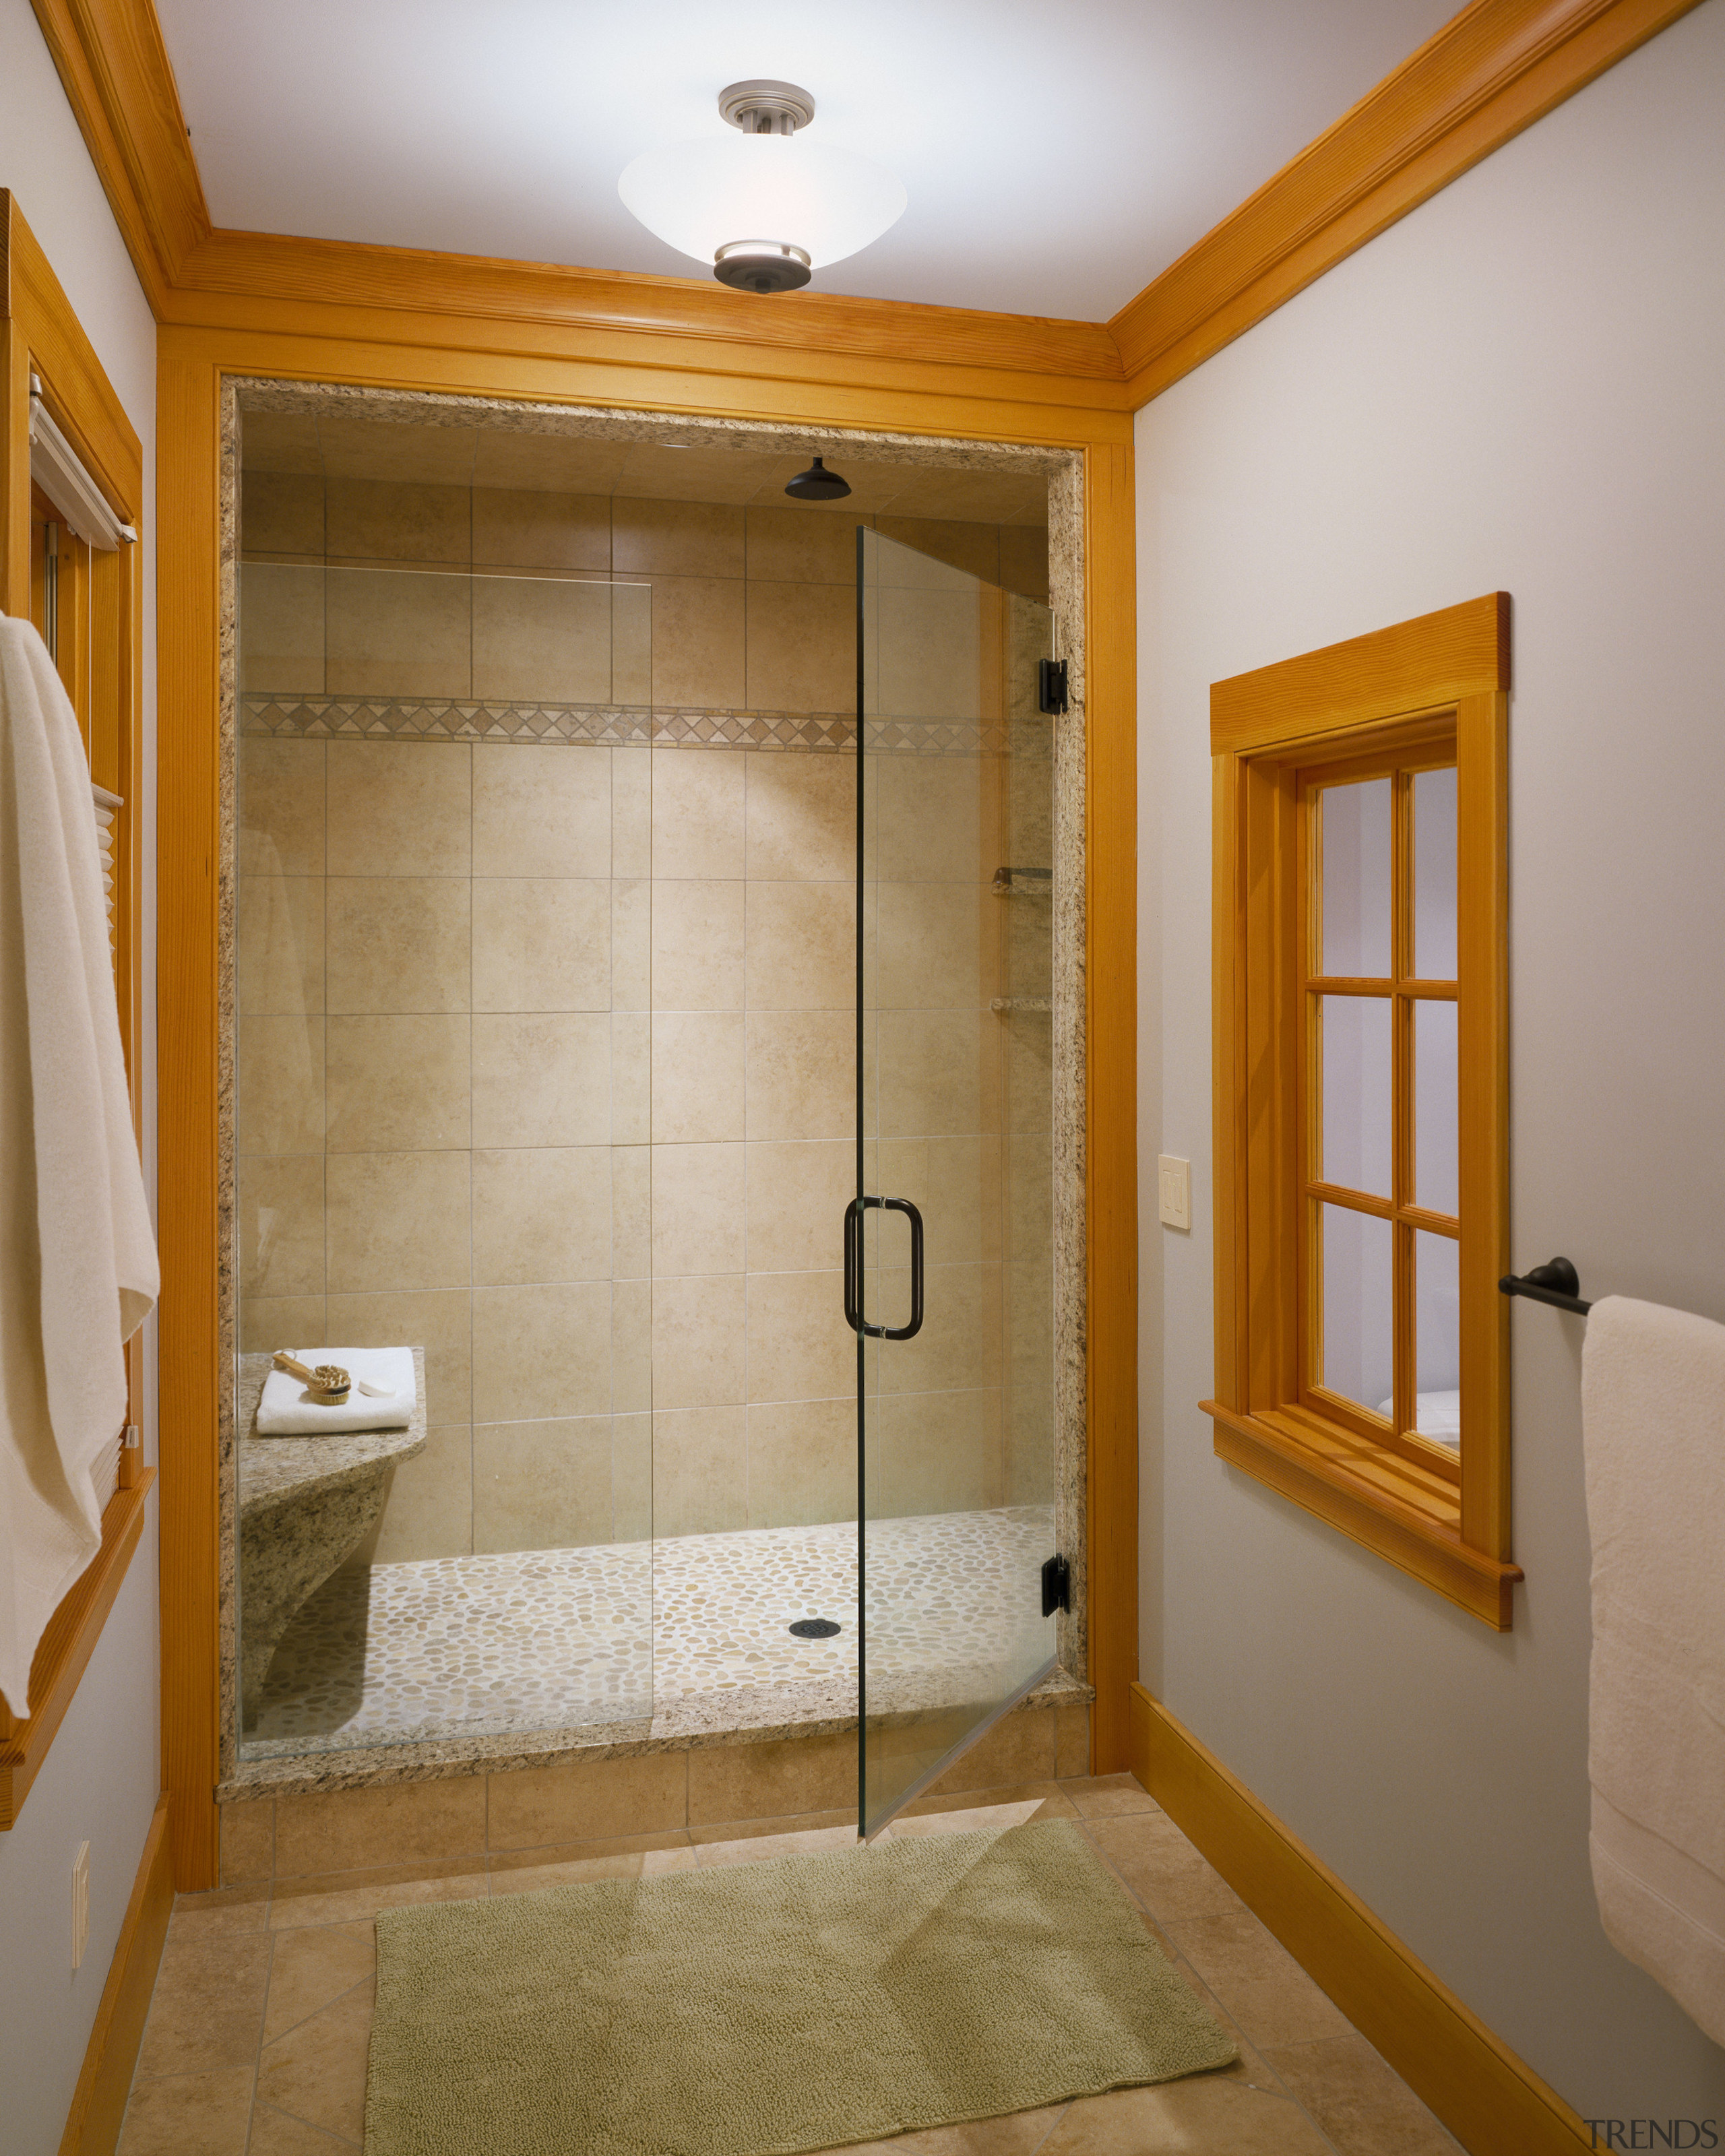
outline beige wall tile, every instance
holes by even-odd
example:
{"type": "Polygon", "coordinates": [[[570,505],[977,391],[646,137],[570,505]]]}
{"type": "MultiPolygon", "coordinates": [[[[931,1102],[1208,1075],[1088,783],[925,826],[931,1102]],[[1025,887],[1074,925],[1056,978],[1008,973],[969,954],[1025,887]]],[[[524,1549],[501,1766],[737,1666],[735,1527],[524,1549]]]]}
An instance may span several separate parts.
{"type": "Polygon", "coordinates": [[[648,1278],[652,1271],[651,1231],[652,1174],[652,1148],[644,1146],[614,1146],[610,1148],[612,1212],[611,1274],[618,1280],[648,1278]]]}
{"type": "Polygon", "coordinates": [[[328,871],[331,876],[384,877],[466,877],[470,871],[471,757],[466,743],[343,742],[328,743],[328,871]]]}
{"type": "Polygon", "coordinates": [[[746,873],[749,877],[773,880],[854,880],[856,834],[855,761],[848,756],[747,752],[746,873]]]}
{"type": "Polygon", "coordinates": [[[332,477],[327,483],[327,550],[335,557],[465,565],[471,560],[471,496],[468,486],[392,482],[368,478],[332,477]]]}
{"type": "Polygon", "coordinates": [[[320,1018],[262,1016],[240,1019],[238,1028],[237,1142],[240,1153],[310,1153],[322,1149],[325,1124],[324,1066],[325,1021],[320,1018]]]}
{"type": "Polygon", "coordinates": [[[323,1156],[243,1158],[239,1163],[237,1244],[240,1291],[270,1296],[297,1296],[321,1295],[326,1287],[323,1156]]]}
{"type": "Polygon", "coordinates": [[[321,877],[264,875],[241,878],[238,891],[236,953],[238,1004],[240,1014],[295,1015],[322,1012],[325,995],[325,881],[321,877]]]}
{"type": "Polygon", "coordinates": [[[609,1009],[610,886],[604,878],[475,878],[473,884],[473,993],[475,1011],[595,1011],[609,1009]]]}
{"type": "Polygon", "coordinates": [[[659,880],[652,890],[651,992],[654,1009],[662,1011],[708,1011],[742,1009],[745,989],[745,885],[741,881],[689,881],[659,880]]]}
{"type": "Polygon", "coordinates": [[[842,1274],[835,1268],[829,1271],[750,1275],[747,1286],[747,1399],[752,1401],[818,1399],[837,1396],[854,1380],[856,1338],[845,1322],[842,1305],[842,1274]]]}
{"type": "MultiPolygon", "coordinates": [[[[619,1419],[645,1418],[653,1404],[652,1322],[652,1283],[646,1279],[613,1281],[611,1309],[612,1409],[619,1419]]],[[[650,1479],[644,1498],[650,1510],[650,1479]]]]}
{"type": "Polygon", "coordinates": [[[1091,1708],[1087,1703],[1055,1708],[1055,1775],[1060,1779],[1089,1776],[1091,1770],[1091,1708]]]}
{"type": "Polygon", "coordinates": [[[855,1046],[853,1015],[848,1009],[826,1011],[751,1011],[747,1015],[747,1131],[749,1139],[839,1139],[855,1134],[855,1046]]]}
{"type": "Polygon", "coordinates": [[[309,413],[248,411],[242,416],[243,463],[245,469],[303,474],[321,477],[324,469],[316,416],[309,413]]]}
{"type": "Polygon", "coordinates": [[[274,1870],[274,1802],[271,1799],[222,1804],[219,1812],[220,1874],[224,1885],[254,1881],[270,1878],[274,1870]]]}
{"type": "Polygon", "coordinates": [[[583,1547],[610,1542],[612,1533],[611,1417],[607,1414],[585,1417],[475,1425],[472,1434],[474,1548],[478,1551],[508,1551],[583,1547]]]}
{"type": "Polygon", "coordinates": [[[619,1543],[649,1540],[653,1535],[652,1417],[648,1412],[613,1415],[612,1479],[614,1516],[613,1538],[619,1543]]]}
{"type": "Polygon", "coordinates": [[[742,578],[745,567],[744,516],[741,507],[716,503],[619,497],[612,506],[612,567],[620,575],[644,573],[713,578],[742,578]]]}
{"type": "MultiPolygon", "coordinates": [[[[896,1344],[880,1363],[877,1382],[881,1390],[917,1394],[999,1386],[1002,1377],[1000,1273],[997,1264],[927,1266],[924,1327],[912,1340],[896,1344]]],[[[871,1308],[876,1298],[891,1312],[908,1312],[910,1302],[908,1268],[898,1267],[874,1276],[869,1287],[871,1308]]],[[[896,1237],[889,1248],[901,1258],[907,1254],[907,1239],[896,1237]]]]}
{"type": "Polygon", "coordinates": [[[905,756],[876,757],[870,769],[875,788],[874,813],[878,875],[885,881],[989,881],[998,862],[983,860],[983,798],[984,775],[979,758],[905,756]]]}
{"type": "Polygon", "coordinates": [[[880,1011],[876,1022],[880,1047],[880,1127],[883,1139],[902,1136],[970,1134],[981,1129],[990,1072],[985,1054],[998,1065],[999,1019],[989,1012],[913,1009],[880,1011]]]}
{"type": "Polygon", "coordinates": [[[577,494],[476,485],[472,493],[472,543],[475,564],[607,572],[610,566],[610,501],[604,494],[577,494]]]}
{"type": "Polygon", "coordinates": [[[333,1294],[465,1286],[470,1277],[470,1168],[466,1152],[398,1152],[347,1154],[328,1173],[329,1289],[333,1294]]]}
{"type": "Polygon", "coordinates": [[[242,473],[240,492],[241,547],[244,551],[322,557],[325,552],[324,483],[320,475],[247,470],[242,473]]]}
{"type": "Polygon", "coordinates": [[[747,1525],[746,1412],[741,1406],[720,1406],[676,1411],[656,1409],[653,1417],[653,1520],[655,1536],[677,1536],[736,1531],[747,1525]]]}
{"type": "Polygon", "coordinates": [[[1048,536],[1045,526],[1003,525],[999,529],[999,572],[998,580],[1007,590],[1046,602],[1049,593],[1048,536]]]}
{"type": "Polygon", "coordinates": [[[524,490],[605,497],[608,519],[608,497],[624,467],[630,444],[625,441],[500,432],[480,428],[476,433],[473,479],[476,491],[524,490]]]}
{"type": "Polygon", "coordinates": [[[855,1189],[855,1147],[840,1140],[752,1143],[747,1148],[747,1263],[751,1270],[770,1272],[803,1270],[829,1266],[842,1250],[842,1215],[855,1189]]]}
{"type": "MultiPolygon", "coordinates": [[[[657,576],[653,579],[651,698],[655,706],[739,709],[745,701],[745,587],[742,580],[657,576]]],[[[689,751],[680,755],[719,752],[689,751]]]]}
{"type": "Polygon", "coordinates": [[[465,699],[471,694],[472,664],[471,610],[468,577],[433,571],[330,568],[326,575],[326,682],[331,696],[372,695],[465,699]]]}
{"type": "Polygon", "coordinates": [[[514,742],[475,745],[472,752],[472,871],[476,877],[607,877],[610,870],[612,751],[598,746],[514,742]]]}
{"type": "Polygon", "coordinates": [[[371,1558],[374,1564],[412,1561],[467,1554],[473,1549],[473,1448],[470,1425],[462,1423],[428,1427],[425,1451],[394,1466],[371,1558]]]}
{"type": "Polygon", "coordinates": [[[1002,1479],[998,1393],[881,1394],[869,1402],[866,1443],[870,1515],[881,1517],[912,1517],[957,1511],[983,1509],[1000,1503],[1002,1479]]]}
{"type": "Polygon", "coordinates": [[[324,693],[326,676],[326,578],[322,567],[245,561],[239,567],[240,685],[246,694],[319,695],[324,693]]]}
{"type": "Polygon", "coordinates": [[[272,1353],[295,1342],[321,1342],[326,1337],[326,1308],[324,1296],[247,1296],[241,1297],[239,1321],[239,1353],[272,1353]]]}
{"type": "Polygon", "coordinates": [[[653,809],[655,752],[644,745],[615,747],[610,752],[612,775],[611,873],[617,877],[644,878],[651,875],[653,866],[653,809]]]}
{"type": "Polygon", "coordinates": [[[842,585],[850,596],[854,622],[856,563],[855,516],[812,516],[805,505],[777,507],[752,505],[746,511],[747,567],[750,580],[792,583],[842,585]]]}
{"type": "Polygon", "coordinates": [[[458,1290],[331,1296],[328,1300],[326,1339],[329,1344],[355,1347],[421,1346],[425,1349],[428,1422],[434,1424],[465,1424],[471,1413],[471,1299],[465,1287],[458,1290]]]}
{"type": "Polygon", "coordinates": [[[612,593],[609,584],[557,578],[491,574],[473,579],[472,622],[472,694],[475,699],[603,704],[612,700],[612,593]]]}
{"type": "Polygon", "coordinates": [[[597,1146],[572,1148],[526,1148],[475,1152],[473,1156],[473,1255],[475,1286],[485,1286],[609,1280],[613,1265],[612,1148],[597,1146]]]}
{"type": "Polygon", "coordinates": [[[1021,1708],[1004,1717],[931,1787],[935,1793],[993,1788],[1051,1779],[1055,1769],[1055,1710],[1050,1707],[1021,1708]]]}
{"type": "Polygon", "coordinates": [[[881,515],[875,521],[881,534],[934,557],[937,561],[993,583],[1000,582],[999,528],[993,523],[958,521],[942,519],[881,515]]]}
{"type": "Polygon", "coordinates": [[[752,881],[747,886],[747,956],[748,1008],[752,1009],[853,1009],[855,998],[855,911],[854,886],[849,883],[752,881]]]}
{"type": "MultiPolygon", "coordinates": [[[[675,749],[652,751],[650,768],[652,872],[658,879],[727,880],[743,875],[747,751],[675,749]]],[[[633,865],[629,873],[644,872],[633,865]]]]}
{"type": "Polygon", "coordinates": [[[715,1142],[744,1136],[745,1020],[742,1013],[696,1014],[659,1015],[652,1020],[652,1137],[660,1143],[715,1142]]]}
{"type": "Polygon", "coordinates": [[[732,1744],[700,1748],[689,1753],[689,1820],[691,1825],[800,1814],[855,1804],[857,1784],[857,1748],[855,1737],[841,1736],[783,1743],[732,1744]]]}
{"type": "Polygon", "coordinates": [[[598,1415],[611,1407],[611,1293],[608,1282],[590,1281],[475,1290],[473,1301],[474,1418],[479,1424],[598,1415]]]}
{"type": "Polygon", "coordinates": [[[485,1014],[473,1020],[473,1143],[480,1147],[560,1147],[608,1143],[611,1137],[610,1094],[611,1020],[603,1014],[485,1014]]]}
{"type": "Polygon", "coordinates": [[[670,1276],[742,1272],[744,1265],[745,1221],[744,1147],[735,1141],[713,1145],[661,1145],[654,1148],[651,1165],[652,1264],[655,1275],[670,1276]]]}
{"type": "Polygon", "coordinates": [[[747,698],[751,710],[793,712],[835,712],[855,708],[856,680],[855,647],[855,599],[853,590],[839,585],[752,582],[747,586],[747,698]]]}
{"type": "Polygon", "coordinates": [[[324,742],[243,737],[239,746],[239,777],[238,865],[241,876],[322,875],[326,867],[326,777],[327,746],[324,742]]]}
{"type": "Polygon", "coordinates": [[[753,1404],[747,1410],[749,1528],[807,1525],[855,1519],[857,1497],[856,1404],[853,1397],[753,1404]]]}
{"type": "Polygon", "coordinates": [[[744,1398],[744,1280],[739,1275],[655,1279],[652,1291],[652,1405],[656,1409],[742,1404],[744,1398]]]}
{"type": "Polygon", "coordinates": [[[613,1144],[634,1146],[649,1143],[653,1135],[653,1020],[649,1014],[613,1012],[610,1021],[611,1087],[609,1132],[613,1144]]]}
{"type": "Polygon", "coordinates": [[[332,1153],[453,1149],[469,1144],[470,1123],[470,1019],[462,1014],[340,1016],[327,1021],[327,1150],[332,1153]]]}
{"type": "Polygon", "coordinates": [[[485,1846],[485,1789],[480,1776],[459,1776],[438,1780],[287,1796],[276,1799],[276,1875],[296,1876],[458,1856],[485,1846]]]}
{"type": "Polygon", "coordinates": [[[913,1196],[925,1219],[927,1260],[930,1265],[992,1260],[1000,1256],[1004,1200],[1001,1139],[993,1135],[881,1140],[876,1156],[880,1188],[913,1196]]]}
{"type": "Polygon", "coordinates": [[[494,1774],[489,1777],[489,1845],[495,1849],[518,1849],[683,1827],[686,1819],[686,1757],[683,1753],[658,1753],[494,1774]]]}
{"type": "Polygon", "coordinates": [[[471,486],[479,429],[378,420],[370,415],[352,418],[332,417],[326,412],[317,418],[317,432],[325,470],[344,478],[468,488],[471,486]]]}
{"type": "Polygon", "coordinates": [[[649,880],[614,879],[611,883],[611,998],[613,1009],[634,1012],[649,1011],[652,1004],[652,957],[651,944],[655,890],[649,880]]]}
{"type": "Polygon", "coordinates": [[[1002,904],[978,884],[882,882],[878,886],[873,994],[877,1005],[886,1009],[972,1008],[1004,991],[1004,983],[983,973],[983,931],[994,924],[982,909],[1002,904]]]}
{"type": "Polygon", "coordinates": [[[331,1010],[343,1014],[385,1014],[395,1012],[465,1012],[470,1006],[471,886],[465,878],[335,876],[326,883],[327,997],[331,1010]]]}

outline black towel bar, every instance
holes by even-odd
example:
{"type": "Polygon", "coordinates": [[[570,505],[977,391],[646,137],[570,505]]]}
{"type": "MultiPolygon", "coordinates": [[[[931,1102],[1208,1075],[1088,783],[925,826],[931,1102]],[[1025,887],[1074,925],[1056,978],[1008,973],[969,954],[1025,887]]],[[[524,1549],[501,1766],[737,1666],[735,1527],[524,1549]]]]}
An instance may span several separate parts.
{"type": "Polygon", "coordinates": [[[1559,1255],[1546,1264],[1532,1268],[1527,1276],[1505,1276],[1498,1282],[1499,1291],[1508,1296],[1520,1296],[1585,1316],[1593,1306],[1579,1296],[1579,1279],[1573,1262],[1559,1255]]]}

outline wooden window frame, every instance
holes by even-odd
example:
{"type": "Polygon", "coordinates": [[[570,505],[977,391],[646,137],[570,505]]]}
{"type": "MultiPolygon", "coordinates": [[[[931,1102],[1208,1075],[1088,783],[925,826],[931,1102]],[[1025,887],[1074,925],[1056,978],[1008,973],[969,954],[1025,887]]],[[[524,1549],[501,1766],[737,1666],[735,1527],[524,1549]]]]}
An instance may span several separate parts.
{"type": "Polygon", "coordinates": [[[1217,1453],[1500,1631],[1510,1630],[1517,1568],[1511,1559],[1507,1301],[1497,1291],[1507,1258],[1507,710],[1510,646],[1508,595],[1495,593],[1213,685],[1215,1288],[1215,1398],[1200,1404],[1213,1419],[1217,1453]],[[1333,1414],[1301,1383],[1311,1348],[1301,1338],[1301,1252],[1307,1208],[1299,1109],[1307,979],[1299,942],[1302,855],[1296,773],[1356,757],[1419,759],[1453,733],[1457,773],[1457,951],[1461,1358],[1464,1429],[1459,1474],[1417,1445],[1386,1442],[1361,1418],[1333,1414]]]}
{"type": "MultiPolygon", "coordinates": [[[[0,611],[33,619],[40,606],[32,547],[29,407],[31,376],[41,381],[44,403],[122,524],[140,525],[143,495],[142,446],[59,282],[10,193],[0,188],[0,611]]],[[[143,777],[141,542],[110,552],[77,546],[67,584],[72,600],[59,665],[78,717],[94,781],[126,802],[114,829],[116,996],[135,1132],[141,1128],[142,891],[137,807],[143,777]]],[[[63,1721],[141,1539],[153,1471],[134,1449],[121,1454],[119,1484],[104,1511],[102,1545],[51,1617],[32,1662],[26,1718],[0,1707],[0,1832],[11,1828],[63,1721]]],[[[137,1422],[143,1383],[141,1338],[127,1343],[128,1422],[137,1422]]]]}

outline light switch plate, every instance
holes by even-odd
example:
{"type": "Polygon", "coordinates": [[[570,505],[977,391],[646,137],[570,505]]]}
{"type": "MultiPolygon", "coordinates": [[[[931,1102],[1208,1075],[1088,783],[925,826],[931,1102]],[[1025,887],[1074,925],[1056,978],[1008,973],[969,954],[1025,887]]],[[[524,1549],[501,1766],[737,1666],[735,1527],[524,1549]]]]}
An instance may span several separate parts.
{"type": "Polygon", "coordinates": [[[1188,1231],[1191,1227],[1190,1164],[1187,1159],[1165,1155],[1158,1157],[1158,1209],[1161,1223],[1188,1231]]]}

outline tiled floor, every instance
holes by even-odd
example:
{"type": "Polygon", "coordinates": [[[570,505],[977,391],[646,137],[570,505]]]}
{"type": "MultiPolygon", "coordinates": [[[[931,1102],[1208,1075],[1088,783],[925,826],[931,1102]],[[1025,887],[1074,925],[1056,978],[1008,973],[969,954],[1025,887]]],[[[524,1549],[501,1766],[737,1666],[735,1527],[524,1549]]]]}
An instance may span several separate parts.
{"type": "MultiPolygon", "coordinates": [[[[382,1907],[737,1862],[853,1841],[855,1825],[831,1814],[495,1855],[420,1876],[399,1871],[338,1873],[182,1897],[174,1912],[120,2146],[120,2156],[336,2156],[361,2144],[372,1988],[374,1915],[382,1907]]],[[[1240,2061],[1223,2071],[961,2127],[933,2129],[851,2152],[857,2156],[1456,2156],[1456,2143],[1263,1928],[1164,1814],[1128,1776],[927,1799],[891,1831],[921,1835],[1048,1816],[1074,1817],[1138,1904],[1183,1974],[1240,2042],[1240,2061]]]]}

